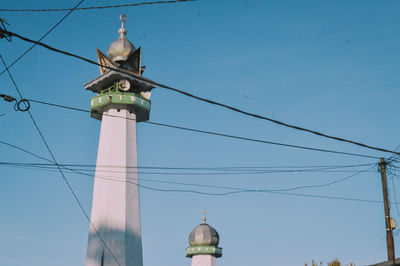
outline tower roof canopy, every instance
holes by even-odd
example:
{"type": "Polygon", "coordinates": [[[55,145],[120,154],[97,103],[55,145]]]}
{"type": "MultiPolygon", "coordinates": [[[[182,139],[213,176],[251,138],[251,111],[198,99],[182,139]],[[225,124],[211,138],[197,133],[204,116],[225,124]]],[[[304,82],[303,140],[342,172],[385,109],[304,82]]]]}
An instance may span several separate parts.
{"type": "Polygon", "coordinates": [[[141,77],[135,78],[136,75],[132,73],[126,74],[118,72],[112,70],[104,74],[85,84],[84,86],[86,90],[90,90],[94,92],[100,93],[101,90],[112,84],[116,81],[118,81],[122,79],[126,79],[131,82],[136,91],[149,91],[155,87],[155,82],[145,78],[141,77]]]}

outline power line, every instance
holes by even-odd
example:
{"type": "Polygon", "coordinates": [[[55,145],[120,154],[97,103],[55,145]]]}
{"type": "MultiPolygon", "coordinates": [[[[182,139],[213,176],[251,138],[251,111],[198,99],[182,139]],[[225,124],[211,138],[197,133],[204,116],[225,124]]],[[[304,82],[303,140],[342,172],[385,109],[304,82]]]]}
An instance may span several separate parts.
{"type": "MultiPolygon", "coordinates": [[[[5,19],[1,18],[0,19],[0,28],[4,28],[6,31],[7,29],[5,25],[9,25],[9,24],[5,19]]],[[[11,37],[6,35],[7,34],[0,34],[0,39],[5,38],[6,40],[10,42],[12,41],[11,37]]]]}
{"type": "Polygon", "coordinates": [[[23,152],[31,155],[37,158],[47,161],[51,162],[52,161],[44,157],[38,155],[34,153],[22,148],[17,146],[0,140],[0,144],[2,144],[13,148],[19,150],[23,152]]]}
{"type": "MultiPolygon", "coordinates": [[[[393,161],[397,159],[399,156],[400,155],[393,155],[389,158],[388,159],[387,161],[389,165],[392,161],[393,161]]],[[[396,151],[400,148],[400,144],[395,148],[395,152],[396,151]]]]}
{"type": "MultiPolygon", "coordinates": [[[[234,194],[249,193],[268,193],[286,195],[294,196],[315,198],[328,199],[338,200],[353,201],[371,203],[377,203],[382,204],[383,202],[376,200],[372,200],[356,198],[340,197],[334,196],[320,195],[300,193],[294,193],[275,190],[248,189],[242,189],[236,188],[239,190],[220,193],[216,193],[206,192],[189,189],[165,189],[142,185],[132,181],[128,180],[117,180],[113,179],[112,181],[121,182],[125,182],[130,183],[144,189],[153,191],[171,193],[190,193],[203,195],[208,196],[226,196],[234,194]]],[[[211,188],[228,189],[234,189],[230,187],[218,186],[206,185],[185,183],[173,182],[168,181],[152,180],[152,182],[162,183],[191,185],[192,186],[198,186],[211,188]]],[[[99,178],[104,179],[111,179],[109,178],[100,176],[99,178]]],[[[291,188],[289,189],[293,190],[296,188],[291,188]]],[[[317,185],[318,188],[321,185],[317,185]]],[[[309,189],[312,186],[308,186],[309,189]]],[[[83,175],[88,175],[87,173],[83,175]]],[[[150,179],[146,181],[151,181],[150,179]]]]}
{"type": "MultiPolygon", "coordinates": [[[[198,167],[183,167],[155,166],[136,166],[114,165],[108,165],[86,164],[74,164],[70,163],[68,164],[64,163],[64,164],[59,163],[60,166],[66,167],[89,168],[101,167],[114,168],[143,169],[168,170],[218,170],[222,171],[233,170],[249,171],[247,170],[257,171],[265,169],[290,169],[294,168],[299,169],[305,168],[318,169],[331,169],[350,168],[366,166],[375,165],[376,163],[357,164],[347,165],[292,165],[270,166],[230,166],[208,167],[196,166],[198,167]]],[[[0,161],[0,164],[3,164],[28,166],[47,167],[54,166],[54,163],[43,163],[21,162],[4,162],[0,161]]],[[[21,149],[18,147],[2,141],[0,143],[8,145],[14,148],[21,149]]],[[[22,151],[27,152],[26,149],[22,151]]],[[[38,157],[42,159],[44,157],[38,157]]]]}
{"type": "Polygon", "coordinates": [[[164,4],[172,4],[184,2],[193,2],[198,0],[173,0],[171,1],[160,1],[146,2],[131,4],[113,5],[103,6],[99,6],[87,7],[71,9],[72,8],[61,8],[39,9],[0,9],[0,11],[11,12],[55,12],[59,11],[80,10],[84,10],[105,9],[112,8],[127,7],[131,7],[143,5],[164,4]]]}
{"type": "MultiPolygon", "coordinates": [[[[394,181],[394,177],[396,177],[397,176],[396,171],[397,173],[396,167],[390,167],[387,170],[388,173],[391,178],[392,187],[393,189],[393,194],[395,203],[398,216],[400,219],[400,212],[398,204],[396,191],[394,181]]],[[[390,166],[390,164],[388,165],[390,166]]]]}
{"type": "Polygon", "coordinates": [[[214,105],[219,106],[232,111],[248,116],[259,119],[264,120],[286,127],[305,132],[310,133],[322,137],[348,143],[362,147],[374,150],[400,155],[400,152],[398,152],[361,143],[356,141],[339,137],[328,135],[324,133],[309,129],[293,125],[280,121],[264,116],[248,112],[235,107],[212,100],[197,96],[187,92],[150,80],[139,75],[134,74],[126,70],[125,71],[104,65],[98,63],[89,59],[64,51],[55,48],[43,43],[35,41],[12,32],[0,29],[4,33],[8,34],[10,36],[14,36],[22,40],[40,45],[50,50],[66,55],[77,58],[86,62],[112,70],[121,73],[127,74],[137,79],[147,82],[151,83],[155,86],[161,87],[167,89],[194,99],[214,105]]]}
{"type": "MultiPolygon", "coordinates": [[[[358,170],[333,170],[339,168],[330,168],[332,167],[321,168],[288,169],[274,169],[252,170],[254,169],[244,170],[240,169],[235,171],[224,169],[219,170],[216,172],[208,172],[211,171],[207,168],[200,169],[198,167],[195,172],[180,172],[191,168],[176,168],[171,170],[179,170],[179,172],[170,172],[171,169],[167,169],[162,172],[158,171],[154,172],[145,171],[141,170],[137,172],[136,171],[132,172],[128,171],[110,170],[116,168],[112,166],[97,166],[96,169],[92,167],[88,168],[76,167],[59,163],[60,166],[71,171],[76,170],[83,172],[93,172],[95,171],[99,173],[136,173],[146,175],[159,175],[190,176],[197,175],[205,176],[228,175],[259,175],[283,173],[334,173],[343,172],[358,173],[358,170]]],[[[10,166],[30,169],[45,170],[50,171],[57,170],[56,165],[52,164],[25,163],[11,162],[4,162],[0,161],[0,166],[10,166]]],[[[161,167],[147,167],[143,170],[159,170],[161,167]]],[[[125,167],[128,169],[142,169],[142,167],[125,167]]],[[[363,166],[375,165],[375,163],[365,164],[363,166]]],[[[369,169],[364,172],[370,171],[369,169]]]]}
{"type": "MultiPolygon", "coordinates": [[[[296,190],[304,188],[316,188],[323,187],[338,183],[351,178],[359,174],[364,172],[368,172],[372,168],[376,166],[374,166],[359,171],[349,176],[330,182],[325,184],[315,185],[307,185],[290,188],[267,190],[270,191],[287,191],[296,190]]],[[[140,181],[146,181],[162,183],[175,184],[191,186],[202,186],[207,187],[228,189],[241,190],[247,190],[243,188],[227,187],[223,187],[203,185],[187,183],[163,181],[151,179],[145,179],[141,178],[140,181]]],[[[111,180],[120,181],[125,181],[120,178],[116,176],[111,176],[113,177],[101,175],[98,173],[116,173],[115,171],[100,171],[96,169],[96,177],[106,178],[111,180]]],[[[75,173],[82,175],[93,177],[93,175],[89,173],[84,173],[82,169],[78,169],[74,168],[66,167],[64,165],[60,165],[65,169],[69,170],[75,173]]],[[[23,164],[5,163],[1,162],[0,165],[14,166],[19,167],[23,167],[30,164],[23,164]]],[[[46,171],[51,170],[55,170],[54,168],[42,167],[37,167],[34,169],[46,171]]],[[[117,173],[124,173],[122,174],[131,173],[138,173],[136,172],[117,171],[117,173]]],[[[57,166],[54,164],[48,164],[50,165],[57,166]]],[[[28,169],[31,169],[28,165],[28,169]]],[[[144,174],[139,172],[138,174],[144,174]]]]}
{"type": "MultiPolygon", "coordinates": [[[[273,190],[250,189],[236,188],[230,187],[205,185],[197,184],[193,184],[185,183],[185,185],[201,186],[213,188],[226,189],[237,189],[234,191],[219,193],[214,193],[199,191],[188,189],[167,189],[157,188],[146,186],[133,182],[129,180],[115,180],[113,181],[126,182],[131,183],[145,189],[154,191],[171,193],[172,192],[187,193],[191,193],[212,196],[225,196],[233,194],[244,193],[268,193],[286,195],[294,196],[315,198],[330,199],[338,200],[353,201],[371,203],[378,203],[382,205],[383,201],[354,198],[342,197],[309,194],[299,193],[294,193],[285,191],[273,190]]],[[[32,152],[27,151],[14,145],[1,141],[0,142],[14,148],[16,148],[21,151],[27,152],[32,155],[32,152]]],[[[355,175],[351,175],[353,176],[346,177],[336,181],[336,183],[340,182],[350,178],[355,175]]],[[[93,177],[92,175],[75,171],[78,174],[84,175],[93,177]]],[[[170,181],[165,181],[155,180],[159,183],[164,183],[170,181]]],[[[44,158],[44,160],[54,163],[51,160],[44,158]]],[[[328,184],[316,185],[320,187],[328,184]]],[[[108,178],[106,177],[99,177],[102,178],[108,178]]],[[[360,172],[368,170],[366,169],[360,172]]],[[[288,188],[293,190],[294,188],[288,188]]],[[[63,165],[58,165],[61,167],[63,165]]]]}
{"type": "MultiPolygon", "coordinates": [[[[86,0],[81,0],[66,14],[52,27],[37,41],[39,42],[41,41],[49,34],[58,26],[75,10],[86,0]]],[[[1,75],[7,71],[7,68],[9,69],[13,66],[20,60],[28,53],[38,44],[35,43],[30,47],[16,59],[8,66],[2,71],[0,72],[0,76],[1,75]]]]}
{"type": "MultiPolygon", "coordinates": [[[[359,171],[351,175],[327,183],[316,185],[305,185],[288,188],[276,189],[267,189],[257,190],[262,191],[276,192],[279,191],[290,191],[302,189],[327,187],[328,186],[342,182],[362,173],[368,172],[368,171],[376,166],[373,166],[359,171]]],[[[213,188],[231,189],[235,190],[244,191],[248,191],[253,189],[237,188],[238,187],[215,186],[195,184],[179,182],[175,182],[146,179],[139,179],[143,181],[148,181],[161,183],[176,184],[190,186],[197,186],[213,188]]],[[[113,177],[96,174],[95,178],[105,178],[110,180],[119,181],[125,181],[129,183],[133,183],[128,180],[118,180],[118,177],[113,177]]],[[[92,177],[94,176],[91,174],[80,172],[83,170],[74,170],[73,172],[84,175],[92,177]]],[[[127,173],[122,171],[119,173],[127,173]]],[[[136,182],[132,184],[138,185],[136,182]]],[[[139,172],[138,174],[144,174],[139,172]]],[[[100,171],[96,171],[96,173],[100,171]]],[[[135,172],[130,172],[133,173],[135,172]]]]}
{"type": "MultiPolygon", "coordinates": [[[[106,244],[97,230],[80,201],[77,195],[66,177],[63,172],[61,168],[58,164],[56,159],[47,142],[38,125],[29,109],[27,109],[27,111],[34,125],[44,144],[50,155],[51,155],[52,161],[54,163],[58,166],[59,171],[61,174],[62,178],[69,189],[75,200],[79,208],[80,208],[87,219],[103,244],[104,246],[117,263],[117,264],[121,266],[117,259],[106,244]]],[[[0,58],[2,62],[5,67],[8,74],[16,90],[21,98],[23,99],[23,97],[10,71],[1,54],[0,53],[0,58]]]]}
{"type": "Polygon", "coordinates": [[[162,126],[177,129],[206,134],[224,137],[242,140],[254,142],[274,145],[300,149],[330,153],[345,155],[356,156],[360,157],[377,159],[377,156],[373,156],[354,153],[345,152],[333,150],[317,148],[299,145],[288,144],[257,139],[233,135],[222,133],[208,131],[178,126],[159,123],[157,122],[145,121],[149,124],[162,126]]]}
{"type": "MultiPolygon", "coordinates": [[[[204,130],[196,129],[180,126],[156,122],[146,121],[143,123],[159,126],[165,127],[187,131],[217,136],[247,141],[266,144],[281,146],[285,147],[302,149],[307,150],[329,153],[362,157],[367,158],[379,159],[380,157],[368,155],[339,151],[312,147],[283,143],[276,142],[246,137],[234,135],[223,133],[215,132],[204,130]]],[[[84,109],[62,105],[31,99],[26,99],[32,102],[50,106],[78,111],[88,113],[91,111],[84,109]]],[[[122,117],[107,114],[102,114],[107,116],[120,118],[122,117]]],[[[122,118],[123,119],[136,120],[131,118],[122,118]]]]}
{"type": "MultiPolygon", "coordinates": [[[[400,212],[398,204],[396,191],[394,181],[394,179],[397,175],[397,170],[395,165],[393,168],[393,162],[400,156],[392,155],[387,161],[387,166],[390,166],[387,168],[387,172],[391,179],[392,186],[393,190],[393,195],[396,207],[398,217],[399,217],[400,220],[400,212]]],[[[400,148],[400,144],[396,147],[395,151],[396,151],[400,148]]],[[[398,230],[397,233],[399,232],[398,230]]]]}
{"type": "MultiPolygon", "coordinates": [[[[325,187],[342,182],[351,178],[359,174],[367,171],[371,169],[372,167],[359,171],[356,173],[337,180],[322,184],[316,185],[305,185],[288,188],[274,189],[253,189],[233,187],[223,186],[208,185],[179,182],[164,181],[147,179],[141,179],[139,180],[161,183],[175,184],[189,186],[205,187],[209,188],[228,189],[236,191],[225,193],[211,193],[214,195],[226,195],[238,193],[243,192],[285,192],[297,190],[301,189],[318,188],[325,187]]],[[[95,178],[107,179],[109,180],[130,183],[142,187],[141,185],[132,181],[128,179],[119,179],[115,177],[104,176],[100,175],[96,175],[95,178]]],[[[80,173],[79,171],[74,171],[79,174],[88,176],[93,177],[93,175],[84,173],[80,173]]],[[[193,193],[197,193],[194,190],[193,193]]]]}

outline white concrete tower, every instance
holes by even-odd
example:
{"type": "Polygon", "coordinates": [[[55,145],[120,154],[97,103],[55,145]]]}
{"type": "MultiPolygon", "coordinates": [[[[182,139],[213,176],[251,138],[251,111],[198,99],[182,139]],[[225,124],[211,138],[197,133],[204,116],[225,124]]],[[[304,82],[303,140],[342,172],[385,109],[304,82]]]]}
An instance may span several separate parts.
{"type": "Polygon", "coordinates": [[[150,109],[150,90],[155,86],[139,77],[142,73],[141,60],[141,48],[136,49],[126,38],[127,31],[125,28],[126,16],[121,14],[122,25],[118,32],[120,37],[110,45],[107,51],[108,57],[97,49],[97,53],[101,75],[85,85],[85,88],[98,94],[91,98],[91,116],[101,121],[101,127],[94,184],[92,209],[87,252],[86,266],[143,266],[138,182],[137,161],[136,122],[148,120],[150,109]],[[113,68],[118,70],[111,70],[107,67],[113,68]]]}
{"type": "Polygon", "coordinates": [[[205,212],[203,210],[203,223],[195,227],[192,231],[189,236],[189,242],[190,246],[186,250],[186,257],[192,258],[191,266],[216,266],[216,258],[222,257],[222,248],[218,247],[219,241],[219,236],[217,231],[212,227],[206,223],[205,212]]]}

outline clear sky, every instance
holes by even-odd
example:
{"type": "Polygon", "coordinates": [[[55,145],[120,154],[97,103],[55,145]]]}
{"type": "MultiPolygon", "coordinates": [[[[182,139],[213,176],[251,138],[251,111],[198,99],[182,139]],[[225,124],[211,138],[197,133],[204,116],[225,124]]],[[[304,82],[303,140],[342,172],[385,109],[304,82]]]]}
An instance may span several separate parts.
{"type": "MultiPolygon", "coordinates": [[[[106,53],[108,45],[118,37],[119,14],[127,14],[127,38],[137,47],[142,46],[142,62],[146,66],[145,77],[195,94],[303,127],[393,150],[400,144],[398,116],[400,53],[400,1],[216,1],[201,0],[194,2],[74,12],[42,41],[48,44],[96,60],[96,47],[106,53]]],[[[288,193],[306,194],[310,196],[269,193],[242,193],[223,196],[204,195],[185,192],[161,192],[140,188],[144,262],[145,266],[166,266],[191,265],[185,254],[189,232],[201,221],[203,208],[207,210],[208,222],[220,233],[223,256],[217,263],[222,266],[265,265],[301,265],[312,260],[327,262],[337,256],[342,262],[363,265],[386,260],[386,248],[383,203],[313,197],[309,195],[382,201],[382,190],[377,165],[379,159],[317,152],[213,136],[141,123],[138,127],[139,166],[200,169],[170,170],[140,169],[141,184],[153,188],[221,193],[232,190],[165,183],[161,181],[265,190],[324,184],[347,177],[362,170],[366,171],[330,186],[298,189],[288,193]],[[310,166],[330,166],[316,171],[310,171],[310,166]],[[242,171],[221,167],[249,167],[242,171]],[[365,165],[357,167],[335,167],[335,166],[365,165]],[[303,168],[308,171],[289,172],[303,168]]],[[[49,266],[84,265],[89,225],[58,172],[53,169],[19,167],[2,164],[0,170],[0,264],[7,266],[49,266]]],[[[271,141],[389,158],[391,154],[361,148],[286,128],[197,101],[157,87],[152,94],[151,121],[271,141]]],[[[93,94],[84,90],[83,84],[99,76],[98,67],[36,46],[10,70],[24,97],[86,109],[93,94]]],[[[59,163],[93,165],[96,161],[100,122],[83,113],[32,103],[31,111],[59,163]]],[[[0,100],[0,140],[28,150],[46,158],[50,157],[28,114],[14,111],[12,104],[0,100]]],[[[9,22],[8,30],[37,40],[67,12],[20,13],[0,12],[0,16],[9,22]]],[[[67,173],[67,177],[86,210],[90,213],[94,177],[67,173]]],[[[3,0],[0,8],[71,8],[78,1],[20,1],[3,0]]],[[[20,151],[0,144],[0,163],[47,163],[20,151]]],[[[12,43],[0,39],[0,53],[9,65],[31,45],[13,37],[12,43]]],[[[0,76],[0,94],[18,95],[6,72],[0,76]]],[[[133,3],[120,0],[108,1],[86,0],[81,7],[133,3]]],[[[390,202],[396,202],[394,188],[400,193],[399,178],[389,175],[390,202]]],[[[392,216],[400,223],[399,210],[392,204],[392,216]]],[[[396,252],[400,255],[400,240],[395,235],[396,252]]]]}

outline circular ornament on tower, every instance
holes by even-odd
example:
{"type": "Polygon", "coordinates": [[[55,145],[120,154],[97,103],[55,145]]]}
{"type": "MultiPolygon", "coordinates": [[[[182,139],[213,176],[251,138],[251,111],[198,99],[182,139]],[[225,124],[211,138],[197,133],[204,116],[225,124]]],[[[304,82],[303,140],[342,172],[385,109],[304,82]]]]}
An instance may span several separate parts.
{"type": "Polygon", "coordinates": [[[129,90],[131,86],[130,82],[128,80],[124,79],[123,79],[118,82],[119,84],[120,89],[125,92],[129,91],[129,90]]]}

